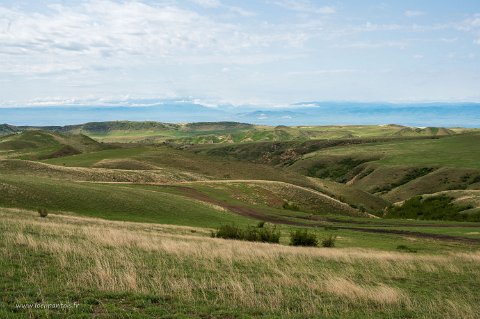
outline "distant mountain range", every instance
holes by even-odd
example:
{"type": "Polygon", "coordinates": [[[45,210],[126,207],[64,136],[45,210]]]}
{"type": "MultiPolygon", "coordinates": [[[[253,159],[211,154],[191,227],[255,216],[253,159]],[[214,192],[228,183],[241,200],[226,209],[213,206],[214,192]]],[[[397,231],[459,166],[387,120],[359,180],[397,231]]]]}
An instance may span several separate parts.
{"type": "Polygon", "coordinates": [[[405,103],[401,104],[387,103],[333,102],[304,102],[282,107],[233,106],[229,105],[213,107],[190,101],[178,100],[169,100],[156,103],[136,103],[126,102],[122,105],[68,105],[50,106],[0,107],[0,123],[8,123],[14,125],[25,125],[44,126],[63,125],[99,121],[125,120],[136,121],[155,121],[171,123],[232,121],[268,125],[310,125],[381,124],[394,123],[410,126],[425,127],[430,126],[453,127],[480,127],[480,103],[405,103]]]}

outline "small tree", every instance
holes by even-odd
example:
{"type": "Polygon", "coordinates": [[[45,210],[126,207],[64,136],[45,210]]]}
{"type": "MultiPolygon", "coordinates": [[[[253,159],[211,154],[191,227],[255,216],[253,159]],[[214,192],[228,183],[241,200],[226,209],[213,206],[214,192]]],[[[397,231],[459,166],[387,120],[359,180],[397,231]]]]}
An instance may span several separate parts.
{"type": "Polygon", "coordinates": [[[48,212],[46,208],[40,208],[39,207],[38,212],[40,216],[40,217],[44,218],[48,216],[48,212]]]}

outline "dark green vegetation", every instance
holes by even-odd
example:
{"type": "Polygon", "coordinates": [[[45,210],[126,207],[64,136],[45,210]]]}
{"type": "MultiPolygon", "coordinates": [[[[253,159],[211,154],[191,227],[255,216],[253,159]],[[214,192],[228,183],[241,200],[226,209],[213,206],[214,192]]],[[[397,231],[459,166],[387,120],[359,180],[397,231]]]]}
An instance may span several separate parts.
{"type": "Polygon", "coordinates": [[[47,209],[43,208],[39,208],[38,211],[39,216],[43,218],[44,218],[48,216],[48,212],[47,209]]]}
{"type": "Polygon", "coordinates": [[[15,310],[11,305],[20,302],[63,300],[81,303],[81,308],[67,313],[120,317],[127,312],[134,318],[169,317],[175,312],[179,318],[307,317],[360,318],[394,318],[429,317],[433,311],[437,317],[475,318],[479,314],[478,301],[473,292],[478,283],[478,248],[480,244],[480,134],[475,130],[432,128],[418,129],[399,126],[287,127],[267,127],[231,122],[219,123],[168,124],[153,122],[105,122],[62,127],[34,128],[0,125],[0,238],[2,285],[0,317],[63,317],[67,312],[15,310]],[[49,212],[46,218],[39,218],[38,208],[49,212]],[[452,306],[441,305],[440,301],[448,297],[452,306]]]}
{"type": "Polygon", "coordinates": [[[421,196],[416,196],[409,199],[400,206],[393,206],[387,209],[386,217],[394,218],[425,219],[429,220],[433,219],[440,220],[455,220],[480,221],[480,215],[476,214],[472,215],[468,214],[462,214],[461,212],[470,210],[474,206],[462,206],[452,203],[454,199],[453,198],[443,194],[436,196],[431,196],[424,198],[421,196]]]}
{"type": "Polygon", "coordinates": [[[259,227],[249,226],[243,229],[233,224],[231,225],[222,225],[219,229],[212,233],[212,237],[215,238],[231,239],[262,242],[273,243],[279,243],[280,238],[281,234],[275,227],[266,226],[259,227]]]}
{"type": "Polygon", "coordinates": [[[316,236],[316,234],[312,233],[305,229],[297,229],[291,233],[290,240],[290,245],[295,246],[311,246],[315,247],[318,246],[318,240],[316,236]]]}

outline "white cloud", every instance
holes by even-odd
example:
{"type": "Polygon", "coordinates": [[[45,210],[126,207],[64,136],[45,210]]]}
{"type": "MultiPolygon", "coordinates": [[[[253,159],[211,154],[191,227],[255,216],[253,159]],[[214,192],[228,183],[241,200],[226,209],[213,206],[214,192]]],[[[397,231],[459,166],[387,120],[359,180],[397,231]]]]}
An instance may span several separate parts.
{"type": "Polygon", "coordinates": [[[472,18],[468,19],[467,22],[469,24],[473,27],[480,27],[480,14],[475,14],[472,18]]]}
{"type": "Polygon", "coordinates": [[[410,18],[411,17],[416,17],[425,15],[425,12],[421,11],[412,10],[408,10],[404,12],[404,14],[405,16],[410,18]]]}
{"type": "MultiPolygon", "coordinates": [[[[459,22],[438,16],[437,24],[415,21],[390,22],[386,13],[374,10],[358,13],[347,3],[310,0],[265,0],[266,4],[252,5],[226,0],[116,0],[40,1],[31,6],[0,0],[0,100],[13,100],[16,96],[22,98],[46,97],[52,94],[67,97],[101,96],[129,93],[139,96],[156,97],[171,94],[204,98],[232,100],[245,100],[246,95],[252,101],[289,101],[322,95],[349,94],[363,95],[376,80],[383,89],[371,91],[394,95],[394,85],[387,85],[379,71],[360,85],[351,85],[352,80],[361,79],[364,71],[391,67],[398,78],[398,87],[407,86],[399,74],[407,73],[416,53],[421,52],[429,59],[443,57],[451,50],[474,52],[480,42],[480,14],[469,13],[459,22]],[[400,64],[393,63],[397,49],[410,49],[400,55],[411,57],[400,64]],[[445,41],[434,50],[427,43],[445,41]],[[293,85],[286,75],[293,75],[297,80],[293,85]],[[446,45],[457,40],[463,46],[446,45]],[[391,48],[380,53],[376,48],[391,48]],[[338,48],[352,48],[356,50],[335,50],[338,48]],[[333,5],[343,8],[338,13],[333,5]],[[316,75],[320,81],[310,81],[316,75]],[[60,3],[55,5],[44,5],[52,2],[60,3]]],[[[464,75],[463,80],[468,89],[476,80],[464,75]]]]}
{"type": "Polygon", "coordinates": [[[386,48],[394,48],[405,49],[408,45],[407,41],[385,41],[383,42],[358,42],[339,44],[334,45],[331,47],[338,48],[348,48],[365,49],[386,48]]]}
{"type": "Polygon", "coordinates": [[[334,7],[330,6],[325,6],[323,7],[317,8],[316,12],[324,14],[331,14],[336,13],[336,9],[334,7]]]}
{"type": "Polygon", "coordinates": [[[360,26],[356,28],[359,31],[375,32],[376,31],[395,31],[405,29],[405,26],[404,26],[397,24],[377,24],[369,22],[364,23],[366,24],[360,26]]]}
{"type": "Polygon", "coordinates": [[[195,3],[201,6],[209,8],[215,8],[220,6],[221,5],[220,1],[216,0],[191,0],[195,3]]]}
{"type": "MultiPolygon", "coordinates": [[[[8,72],[17,74],[61,72],[69,64],[74,64],[76,69],[93,69],[100,64],[110,67],[121,67],[161,60],[173,63],[178,60],[205,55],[221,60],[229,56],[240,58],[245,51],[255,47],[264,49],[274,45],[298,47],[307,39],[303,33],[276,29],[275,27],[263,30],[246,30],[240,25],[219,21],[192,11],[168,4],[149,5],[138,1],[116,2],[107,0],[97,1],[90,0],[74,6],[52,5],[44,12],[27,12],[0,6],[0,66],[3,73],[8,72]]],[[[250,16],[254,14],[238,7],[226,7],[224,9],[243,16],[250,16]]],[[[222,6],[221,2],[209,0],[199,0],[205,5],[222,6]]]]}
{"type": "Polygon", "coordinates": [[[442,38],[439,40],[445,43],[454,43],[458,41],[458,38],[442,38]]]}
{"type": "Polygon", "coordinates": [[[473,41],[474,44],[479,44],[480,46],[480,13],[477,13],[472,15],[461,23],[459,23],[456,27],[457,30],[462,31],[466,33],[471,35],[474,38],[473,41]]]}
{"type": "Polygon", "coordinates": [[[239,15],[245,17],[250,17],[258,15],[255,12],[249,11],[237,6],[225,6],[226,9],[231,12],[239,15]]]}
{"type": "Polygon", "coordinates": [[[316,69],[318,70],[314,70],[299,72],[289,72],[288,75],[293,76],[298,76],[311,75],[315,76],[330,75],[341,75],[359,73],[364,71],[357,69],[316,69]]]}
{"type": "Polygon", "coordinates": [[[275,4],[287,9],[300,12],[307,13],[328,14],[332,14],[336,13],[336,9],[331,6],[322,6],[320,7],[313,4],[307,0],[280,0],[278,1],[274,1],[275,4]]]}

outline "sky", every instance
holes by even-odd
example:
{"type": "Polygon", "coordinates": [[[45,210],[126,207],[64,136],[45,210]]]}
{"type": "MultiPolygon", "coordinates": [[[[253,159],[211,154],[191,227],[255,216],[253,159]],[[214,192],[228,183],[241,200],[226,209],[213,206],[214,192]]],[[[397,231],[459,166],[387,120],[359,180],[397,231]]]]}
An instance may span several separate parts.
{"type": "Polygon", "coordinates": [[[112,100],[147,99],[197,99],[205,104],[260,105],[265,106],[286,105],[303,101],[385,101],[392,102],[453,101],[480,102],[480,0],[409,0],[397,1],[363,0],[314,1],[304,0],[254,0],[232,1],[228,0],[58,1],[18,1],[0,0],[0,106],[40,105],[97,103],[112,100]]]}

